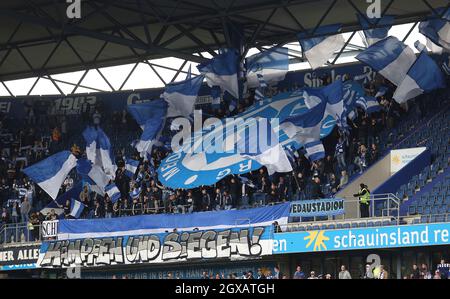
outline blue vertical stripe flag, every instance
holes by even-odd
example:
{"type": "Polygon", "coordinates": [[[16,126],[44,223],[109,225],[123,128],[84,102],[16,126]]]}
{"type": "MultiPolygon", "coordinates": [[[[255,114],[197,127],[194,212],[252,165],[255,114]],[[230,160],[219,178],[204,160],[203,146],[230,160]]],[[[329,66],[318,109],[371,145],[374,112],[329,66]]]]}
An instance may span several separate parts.
{"type": "Polygon", "coordinates": [[[30,179],[41,187],[52,199],[56,199],[60,188],[66,177],[72,169],[76,166],[77,158],[68,151],[61,151],[27,168],[23,169],[23,171],[30,179]]]}
{"type": "Polygon", "coordinates": [[[99,155],[101,162],[101,166],[103,167],[104,171],[107,175],[113,179],[114,179],[116,170],[117,167],[116,167],[112,151],[112,147],[109,139],[105,132],[100,128],[98,128],[97,146],[99,155]]]}
{"type": "Polygon", "coordinates": [[[137,170],[139,165],[139,161],[131,159],[125,159],[125,173],[128,177],[132,178],[135,174],[137,170]]]}
{"type": "Polygon", "coordinates": [[[269,84],[273,84],[278,82],[284,80],[285,76],[289,69],[289,63],[288,48],[284,47],[277,47],[277,46],[253,55],[246,58],[247,73],[246,76],[248,87],[253,88],[259,86],[265,88],[269,84]],[[260,78],[263,78],[266,86],[262,86],[260,78]]]}
{"type": "Polygon", "coordinates": [[[81,203],[82,202],[76,200],[72,198],[71,201],[71,210],[70,215],[73,217],[78,219],[81,215],[85,207],[85,205],[81,203]]]}
{"type": "Polygon", "coordinates": [[[190,67],[186,80],[179,82],[171,83],[166,85],[164,92],[162,96],[168,104],[167,117],[171,117],[182,116],[187,117],[193,113],[195,103],[198,93],[203,81],[204,77],[203,75],[198,76],[191,78],[190,67]]]}
{"type": "Polygon", "coordinates": [[[114,203],[121,198],[121,194],[116,184],[112,183],[105,187],[105,193],[108,194],[109,198],[110,198],[112,203],[114,203]]]}
{"type": "Polygon", "coordinates": [[[323,65],[333,56],[334,52],[338,51],[344,46],[345,42],[344,37],[340,33],[342,26],[341,24],[335,24],[319,27],[313,34],[319,37],[310,37],[309,34],[311,33],[303,32],[297,34],[302,50],[310,65],[313,70],[323,65]]]}
{"type": "Polygon", "coordinates": [[[394,99],[399,103],[403,103],[412,98],[424,93],[437,89],[445,87],[445,79],[439,67],[433,59],[427,55],[425,51],[422,51],[415,62],[409,70],[405,78],[397,88],[393,96],[394,99]]]}
{"type": "Polygon", "coordinates": [[[228,91],[234,98],[239,98],[238,72],[238,68],[239,58],[236,49],[221,49],[218,55],[213,58],[209,61],[205,63],[201,64],[197,66],[198,70],[205,76],[207,83],[210,87],[219,86],[224,90],[228,91]]]}
{"type": "Polygon", "coordinates": [[[394,21],[394,16],[384,16],[381,18],[367,18],[361,15],[362,14],[357,14],[360,23],[368,46],[370,46],[379,41],[387,37],[390,29],[394,21]],[[380,28],[373,28],[374,24],[375,25],[380,28]]]}
{"type": "Polygon", "coordinates": [[[94,163],[96,162],[97,146],[97,140],[98,134],[97,130],[93,127],[92,126],[88,126],[83,132],[82,134],[86,143],[86,153],[88,160],[92,161],[94,163]]]}
{"type": "Polygon", "coordinates": [[[441,47],[450,51],[450,8],[440,8],[435,11],[439,14],[443,14],[441,18],[438,16],[434,16],[429,20],[419,23],[419,32],[425,36],[426,36],[428,40],[441,47]]]}
{"type": "Polygon", "coordinates": [[[406,76],[409,69],[413,64],[416,58],[416,57],[412,49],[394,37],[391,36],[374,44],[356,56],[356,59],[370,66],[391,82],[398,86],[406,76]]]}

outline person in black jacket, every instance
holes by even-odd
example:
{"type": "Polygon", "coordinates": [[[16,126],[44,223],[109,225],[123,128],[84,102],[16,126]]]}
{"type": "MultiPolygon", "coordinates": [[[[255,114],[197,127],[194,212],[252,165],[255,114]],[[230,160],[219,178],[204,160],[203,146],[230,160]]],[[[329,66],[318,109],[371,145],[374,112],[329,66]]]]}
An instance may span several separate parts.
{"type": "Polygon", "coordinates": [[[204,211],[208,211],[210,207],[211,203],[211,199],[210,196],[207,191],[206,188],[203,188],[202,191],[202,210],[204,211]]]}
{"type": "Polygon", "coordinates": [[[321,186],[320,179],[318,176],[314,177],[314,178],[311,190],[311,195],[312,199],[318,199],[323,198],[325,197],[322,191],[321,186]]]}

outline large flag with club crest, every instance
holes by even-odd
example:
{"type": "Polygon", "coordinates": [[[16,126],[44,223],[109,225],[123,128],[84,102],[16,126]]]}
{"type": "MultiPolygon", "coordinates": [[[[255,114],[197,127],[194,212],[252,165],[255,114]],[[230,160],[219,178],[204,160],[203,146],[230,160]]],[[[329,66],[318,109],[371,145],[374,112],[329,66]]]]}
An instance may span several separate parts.
{"type": "MultiPolygon", "coordinates": [[[[250,122],[250,127],[254,125],[250,121],[258,118],[277,119],[281,122],[291,116],[304,113],[308,110],[305,104],[305,99],[303,90],[281,93],[274,96],[270,99],[266,98],[260,103],[254,104],[245,111],[239,114],[231,121],[221,120],[210,129],[200,134],[203,138],[193,138],[195,131],[184,146],[167,156],[161,163],[158,169],[158,178],[163,185],[172,188],[193,188],[203,185],[210,185],[231,174],[243,174],[263,167],[256,160],[245,157],[236,151],[236,135],[246,128],[246,121],[250,122]],[[236,119],[241,119],[244,123],[239,125],[236,119]],[[214,142],[215,138],[220,141],[214,142]]],[[[289,138],[284,131],[274,126],[274,131],[278,133],[280,146],[285,147],[296,143],[295,149],[301,147],[295,140],[289,138]]],[[[322,137],[330,133],[336,122],[333,118],[329,123],[323,123],[320,132],[322,137]]]]}

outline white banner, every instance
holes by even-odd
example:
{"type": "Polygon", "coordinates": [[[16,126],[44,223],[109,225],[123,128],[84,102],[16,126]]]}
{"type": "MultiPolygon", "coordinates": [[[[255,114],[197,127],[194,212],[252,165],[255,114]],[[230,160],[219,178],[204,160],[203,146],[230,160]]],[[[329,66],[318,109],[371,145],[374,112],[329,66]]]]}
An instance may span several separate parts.
{"type": "Polygon", "coordinates": [[[426,147],[419,147],[415,148],[411,148],[395,150],[391,150],[390,155],[390,167],[391,175],[392,175],[401,169],[406,165],[413,160],[419,155],[426,150],[426,147]]]}

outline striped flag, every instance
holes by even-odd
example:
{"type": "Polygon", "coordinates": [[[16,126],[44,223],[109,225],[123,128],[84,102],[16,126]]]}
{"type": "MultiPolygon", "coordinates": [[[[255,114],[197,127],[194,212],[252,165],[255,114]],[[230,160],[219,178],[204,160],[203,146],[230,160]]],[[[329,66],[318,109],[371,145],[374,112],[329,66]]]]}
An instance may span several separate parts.
{"type": "Polygon", "coordinates": [[[75,218],[79,218],[81,215],[85,207],[85,205],[81,203],[81,202],[74,199],[71,199],[71,210],[70,215],[75,218]]]}

